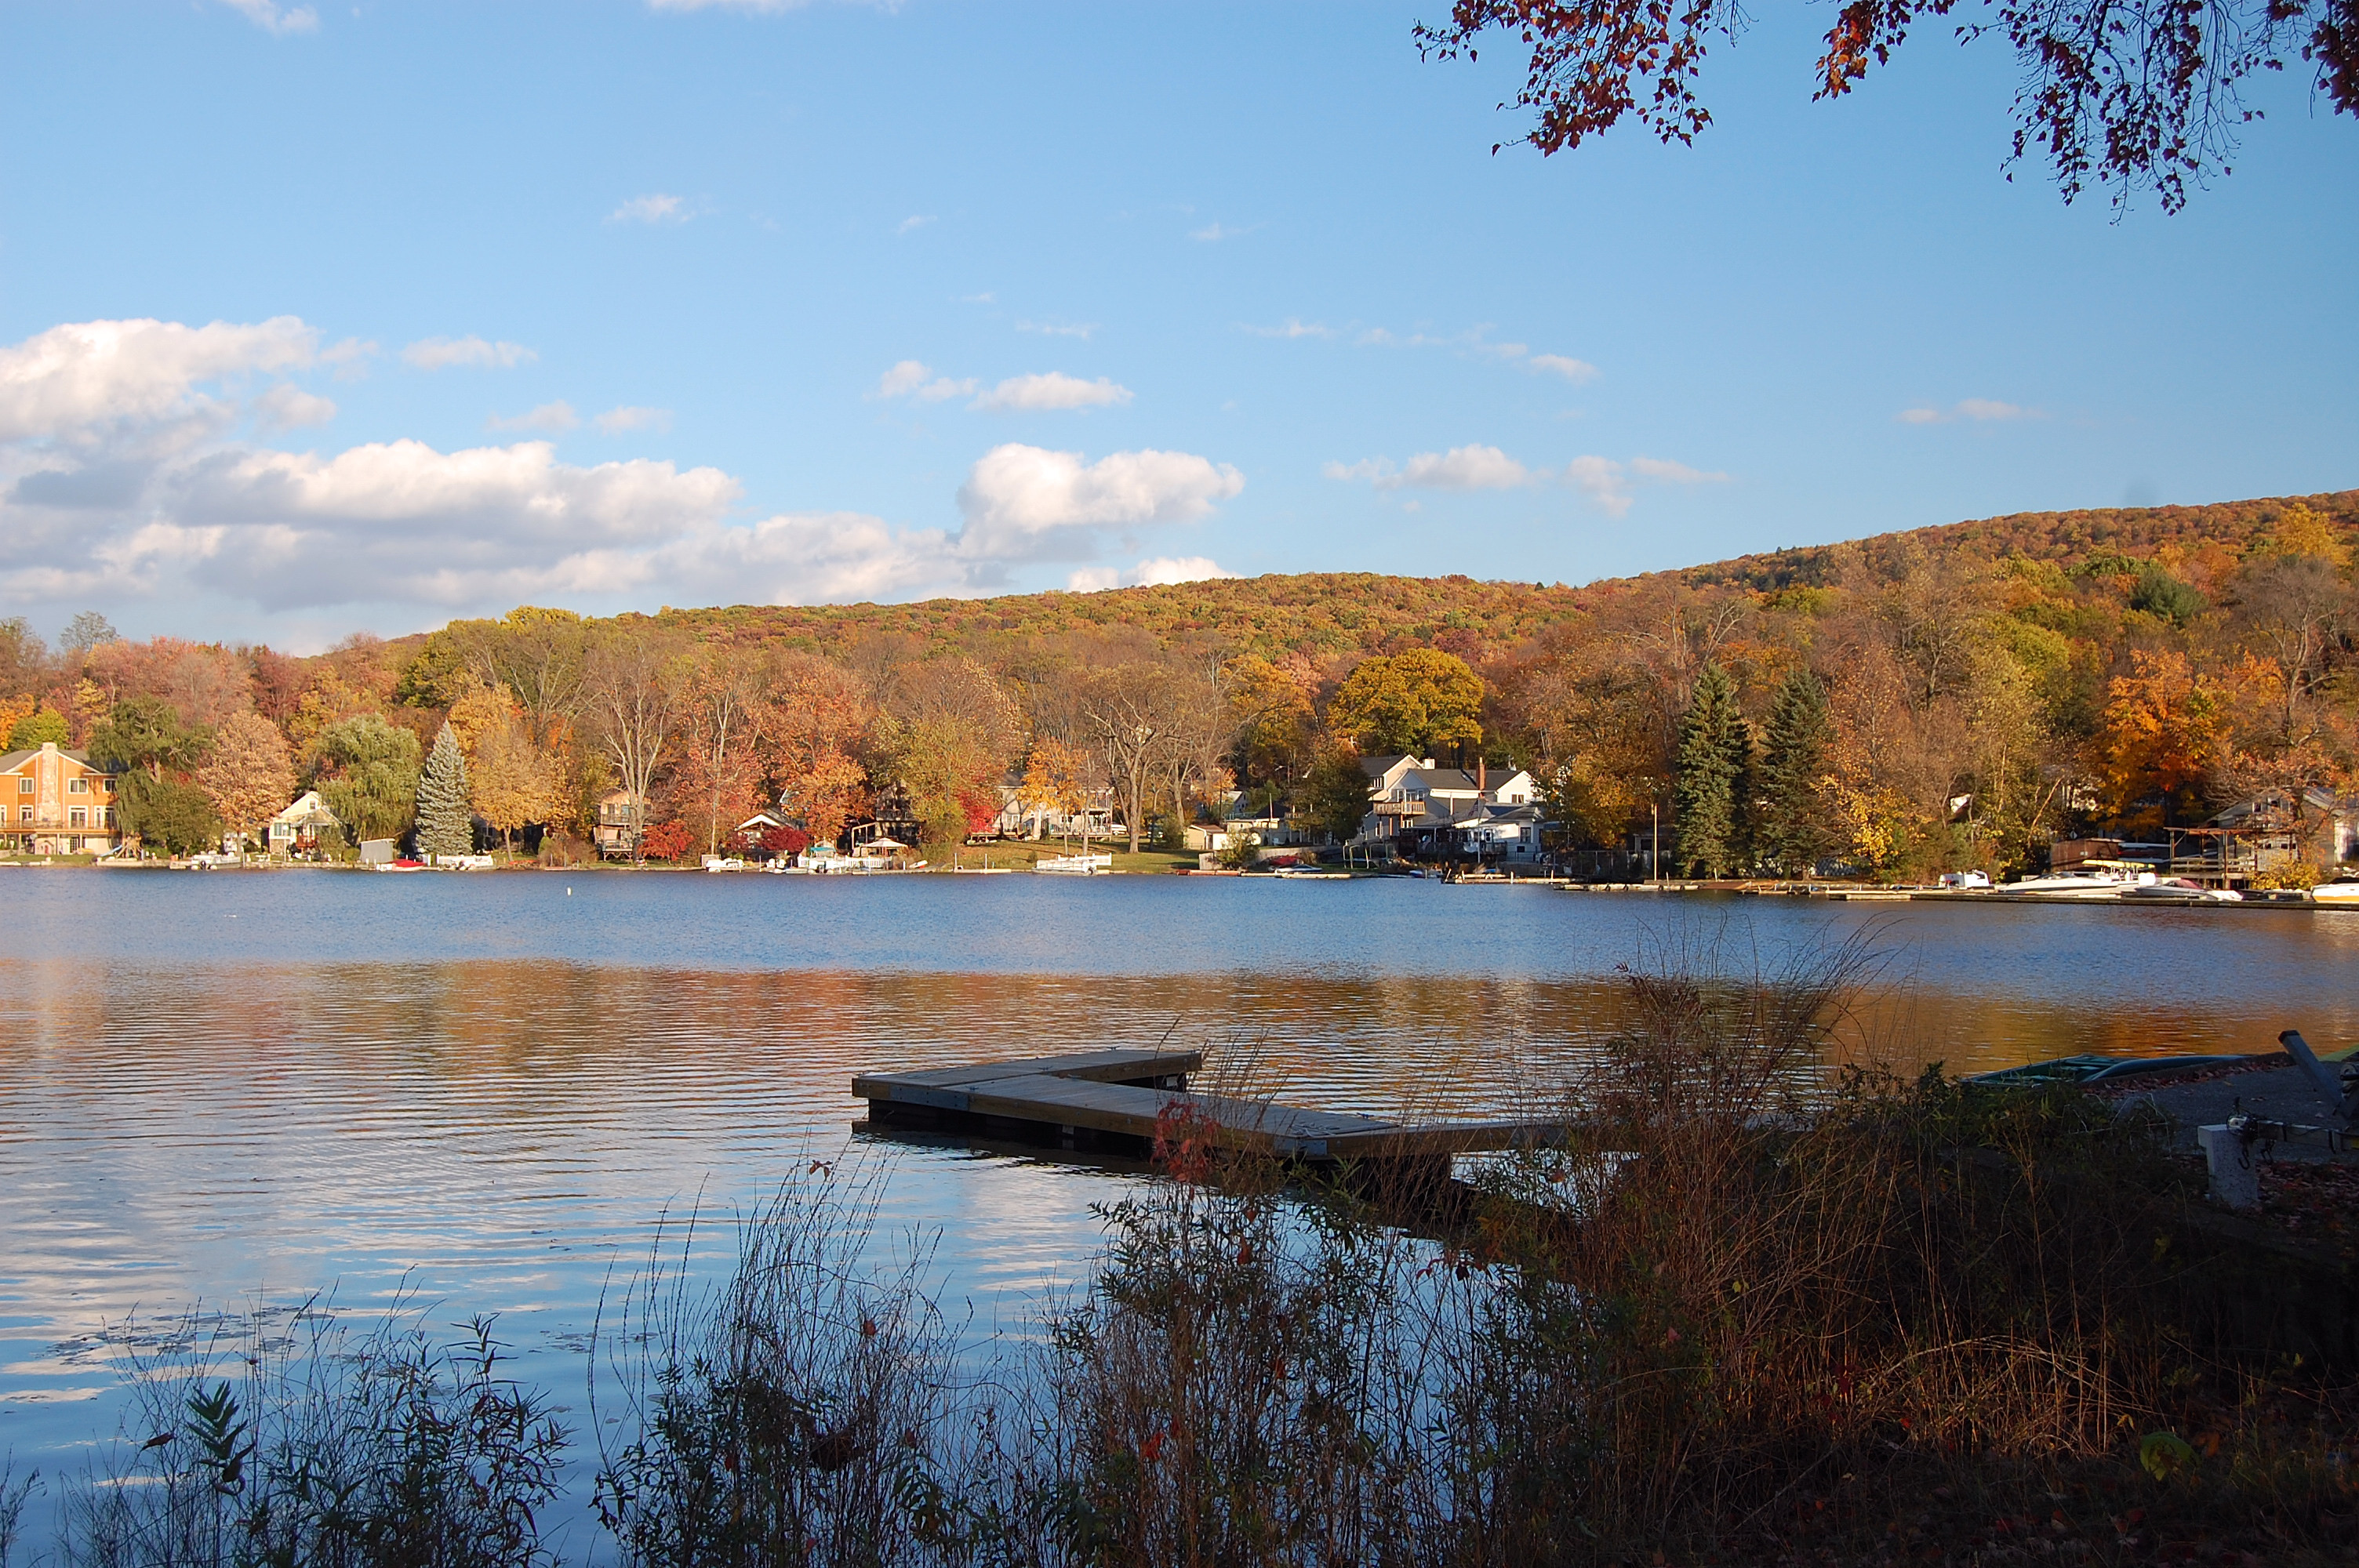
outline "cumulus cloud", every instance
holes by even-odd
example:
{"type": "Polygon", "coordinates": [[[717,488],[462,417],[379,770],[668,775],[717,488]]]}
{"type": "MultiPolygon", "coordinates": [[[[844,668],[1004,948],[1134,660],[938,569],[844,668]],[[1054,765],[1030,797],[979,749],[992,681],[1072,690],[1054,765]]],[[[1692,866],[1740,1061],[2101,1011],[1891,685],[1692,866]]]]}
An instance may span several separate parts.
{"type": "Polygon", "coordinates": [[[420,340],[408,344],[402,351],[403,361],[415,368],[429,371],[453,367],[511,368],[538,359],[534,350],[512,342],[489,341],[472,335],[457,339],[437,337],[420,340]]]}
{"type": "Polygon", "coordinates": [[[1090,382],[1054,372],[1013,377],[1003,381],[973,402],[974,408],[999,411],[1033,411],[1067,410],[1128,404],[1134,396],[1130,390],[1102,377],[1090,382]]]}
{"type": "Polygon", "coordinates": [[[966,557],[1001,561],[1084,558],[1094,550],[1094,531],[1197,520],[1244,488],[1239,470],[1191,454],[1147,450],[1112,454],[1092,464],[1080,455],[1010,442],[994,449],[976,462],[957,496],[965,524],[959,546],[966,557]]]}
{"type": "Polygon", "coordinates": [[[319,334],[295,317],[278,317],[252,326],[216,322],[199,328],[146,319],[60,325],[0,351],[0,442],[87,436],[100,427],[218,422],[230,415],[225,406],[195,391],[196,386],[256,373],[284,372],[312,363],[319,334]]]}
{"type": "Polygon", "coordinates": [[[486,428],[495,431],[531,431],[559,433],[573,429],[580,424],[579,416],[569,402],[559,400],[537,406],[523,414],[512,416],[493,416],[486,420],[486,428]]]}
{"type": "Polygon", "coordinates": [[[1899,422],[1919,425],[1948,423],[1962,419],[1978,422],[2004,421],[2039,417],[2038,411],[2006,402],[1979,398],[1966,398],[1945,409],[1928,406],[1914,407],[1903,410],[1894,417],[1899,422]]]}
{"type": "Polygon", "coordinates": [[[334,418],[339,409],[332,400],[304,392],[292,384],[283,383],[270,388],[252,401],[258,428],[267,431],[282,431],[327,424],[334,418]]]}
{"type": "Polygon", "coordinates": [[[226,4],[260,27],[276,36],[314,33],[318,28],[318,16],[310,5],[282,6],[270,0],[225,0],[226,4]]]}
{"type": "Polygon", "coordinates": [[[973,378],[956,380],[938,374],[919,361],[905,360],[896,363],[880,379],[876,393],[878,397],[890,398],[908,395],[928,403],[974,394],[980,384],[973,378]]]}
{"type": "Polygon", "coordinates": [[[1369,481],[1381,490],[1408,487],[1465,491],[1516,488],[1546,477],[1544,470],[1532,470],[1495,446],[1473,444],[1440,453],[1419,453],[1397,468],[1387,458],[1368,459],[1349,465],[1328,462],[1323,470],[1330,479],[1369,481]]]}
{"type": "Polygon", "coordinates": [[[641,195],[624,200],[606,219],[609,223],[632,222],[652,224],[686,222],[691,215],[684,200],[676,195],[658,192],[641,195]]]}
{"type": "Polygon", "coordinates": [[[1126,570],[1111,567],[1081,568],[1069,576],[1067,589],[1074,592],[1093,592],[1129,586],[1167,586],[1210,579],[1239,578],[1242,574],[1227,571],[1208,557],[1158,557],[1143,560],[1126,570]]]}
{"type": "Polygon", "coordinates": [[[1600,373],[1594,365],[1582,360],[1551,353],[1533,355],[1526,362],[1528,369],[1558,374],[1577,384],[1585,384],[1596,378],[1600,373]]]}
{"type": "MultiPolygon", "coordinates": [[[[1244,487],[1237,470],[1187,452],[1126,451],[1097,458],[1009,443],[984,454],[956,494],[956,526],[911,526],[857,513],[781,513],[750,524],[738,517],[740,481],[720,470],[638,459],[582,466],[560,460],[546,439],[443,451],[414,439],[371,441],[338,451],[288,452],[235,436],[244,409],[257,431],[329,418],[333,404],[280,381],[249,395],[245,381],[321,362],[313,330],[291,317],[256,325],[88,322],[56,329],[0,350],[0,602],[23,605],[221,596],[283,615],[310,615],[357,603],[412,607],[424,618],[536,601],[818,600],[988,591],[1026,562],[1086,563],[1154,528],[1198,521],[1244,487]]],[[[1141,560],[1128,580],[1179,580],[1219,571],[1214,562],[1175,555],[1141,560]]],[[[663,411],[625,407],[598,417],[610,432],[656,427],[663,411]]],[[[555,428],[579,417],[556,403],[505,422],[555,428]]]]}
{"type": "Polygon", "coordinates": [[[673,417],[671,410],[649,407],[623,406],[595,416],[592,423],[603,434],[614,435],[641,430],[669,431],[673,417]]]}

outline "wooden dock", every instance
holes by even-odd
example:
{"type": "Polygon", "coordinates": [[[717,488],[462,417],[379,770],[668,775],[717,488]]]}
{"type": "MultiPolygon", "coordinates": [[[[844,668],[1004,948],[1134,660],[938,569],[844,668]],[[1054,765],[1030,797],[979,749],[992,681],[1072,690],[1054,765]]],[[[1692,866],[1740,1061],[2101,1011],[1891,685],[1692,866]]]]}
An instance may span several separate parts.
{"type": "Polygon", "coordinates": [[[908,1072],[858,1075],[853,1080],[853,1094],[867,1102],[871,1127],[918,1131],[969,1132],[1082,1150],[1146,1154],[1176,1112],[1210,1123],[1219,1144],[1239,1152],[1262,1153],[1293,1163],[1430,1162],[1464,1152],[1540,1146],[1562,1141],[1560,1126],[1530,1120],[1419,1124],[1192,1092],[1188,1078],[1203,1067],[1201,1052],[1119,1050],[908,1072]]]}

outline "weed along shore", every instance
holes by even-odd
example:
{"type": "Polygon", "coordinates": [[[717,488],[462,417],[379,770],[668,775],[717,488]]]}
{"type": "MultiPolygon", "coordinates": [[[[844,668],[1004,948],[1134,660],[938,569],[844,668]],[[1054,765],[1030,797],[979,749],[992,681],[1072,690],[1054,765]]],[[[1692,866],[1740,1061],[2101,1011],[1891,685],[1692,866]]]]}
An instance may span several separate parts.
{"type": "Polygon", "coordinates": [[[1622,976],[1620,1023],[1551,1093],[1548,1136],[1460,1136],[1480,1157],[1363,1178],[1386,1151],[1304,1141],[1310,1108],[1190,1048],[867,1075],[868,1130],[796,1162],[766,1202],[734,1221],[734,1260],[700,1273],[690,1259],[732,1226],[708,1217],[662,1229],[614,1279],[586,1347],[586,1390],[519,1382],[496,1317],[454,1331],[424,1302],[350,1319],[323,1299],[289,1316],[150,1325],[128,1367],[134,1400],[86,1470],[0,1482],[10,1562],[1109,1564],[2011,1563],[2349,1562],[2359,1535],[2351,1449],[2359,1429],[2359,1233],[2347,1206],[2307,1225],[2221,1211],[2158,1090],[2111,1093],[2056,1073],[1984,1081],[1836,1065],[1880,958],[1857,940],[1749,977],[1658,964],[1622,976]],[[1001,1132],[1029,1113],[1046,1158],[1123,1159],[1118,1151],[1060,1154],[1059,1115],[1136,1141],[1137,1180],[1100,1208],[1101,1243],[1086,1269],[1017,1320],[978,1325],[938,1284],[939,1230],[891,1219],[901,1152],[1001,1132]],[[53,1546],[25,1531],[36,1498],[57,1521],[53,1546]],[[588,1498],[570,1532],[552,1529],[569,1486],[588,1498]]]}

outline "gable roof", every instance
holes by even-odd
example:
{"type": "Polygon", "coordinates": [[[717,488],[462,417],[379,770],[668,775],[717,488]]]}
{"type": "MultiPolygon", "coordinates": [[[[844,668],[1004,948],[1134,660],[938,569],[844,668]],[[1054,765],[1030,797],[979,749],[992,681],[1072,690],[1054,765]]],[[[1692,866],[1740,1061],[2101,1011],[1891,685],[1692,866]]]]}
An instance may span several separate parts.
{"type": "MultiPolygon", "coordinates": [[[[98,764],[91,762],[87,751],[59,749],[58,754],[94,773],[114,773],[123,770],[117,764],[98,764]]],[[[41,754],[42,748],[28,748],[9,752],[0,757],[0,773],[11,772],[41,754]]]]}

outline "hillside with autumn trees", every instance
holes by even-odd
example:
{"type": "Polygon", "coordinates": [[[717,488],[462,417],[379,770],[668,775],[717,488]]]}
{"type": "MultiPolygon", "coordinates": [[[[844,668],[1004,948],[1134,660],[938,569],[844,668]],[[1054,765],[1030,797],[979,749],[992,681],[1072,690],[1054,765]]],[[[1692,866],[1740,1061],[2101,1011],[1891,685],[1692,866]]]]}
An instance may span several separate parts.
{"type": "Polygon", "coordinates": [[[827,840],[886,806],[947,844],[998,817],[1008,785],[1028,811],[1101,803],[1138,838],[1220,815],[1282,813],[1348,836],[1365,805],[1357,754],[1405,751],[1531,768],[1566,848],[1612,847],[1660,809],[1676,864],[1701,874],[1794,871],[1832,860],[1883,878],[2039,866],[2054,837],[2192,825],[2231,802],[2273,795],[2304,832],[2359,780],[2359,492],[2197,506],[2027,514],[1769,553],[1582,587],[1324,573],[896,605],[678,609],[602,620],[537,608],[387,642],[363,635],[310,658],[245,645],[124,640],[87,615],[51,651],[21,622],[0,623],[0,722],[14,747],[53,739],[124,767],[123,825],[156,847],[190,848],[313,786],[357,837],[397,835],[413,823],[421,767],[448,725],[475,813],[495,837],[577,854],[603,795],[619,788],[643,796],[675,849],[713,849],[758,808],[785,817],[789,839],[827,840]]]}

